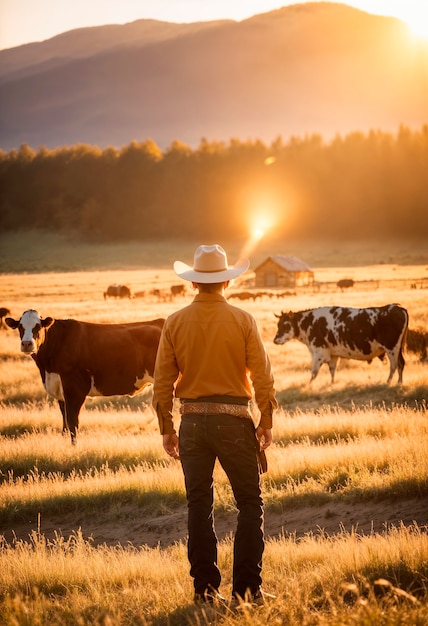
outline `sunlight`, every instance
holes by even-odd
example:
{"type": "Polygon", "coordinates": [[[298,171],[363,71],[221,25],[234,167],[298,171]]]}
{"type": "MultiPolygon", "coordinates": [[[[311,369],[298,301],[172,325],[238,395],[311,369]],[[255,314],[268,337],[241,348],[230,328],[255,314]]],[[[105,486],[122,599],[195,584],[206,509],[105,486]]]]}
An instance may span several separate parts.
{"type": "Polygon", "coordinates": [[[267,215],[265,211],[260,211],[260,214],[255,217],[250,227],[250,234],[241,252],[241,257],[248,258],[255,249],[257,245],[260,241],[273,226],[273,221],[271,217],[267,215]]]}
{"type": "Polygon", "coordinates": [[[263,238],[263,237],[265,233],[264,229],[260,228],[258,228],[253,231],[253,238],[257,241],[258,241],[263,238]]]}
{"type": "Polygon", "coordinates": [[[252,232],[252,236],[255,240],[259,241],[258,240],[262,239],[265,233],[266,227],[260,225],[254,227],[252,232]]]}
{"type": "Polygon", "coordinates": [[[423,39],[428,40],[428,18],[422,21],[418,21],[416,18],[413,20],[405,20],[413,36],[423,39]]]}
{"type": "Polygon", "coordinates": [[[428,6],[423,2],[421,2],[418,8],[413,7],[409,6],[409,14],[402,17],[403,21],[405,21],[414,36],[428,40],[428,6]]]}
{"type": "Polygon", "coordinates": [[[379,15],[383,17],[389,17],[398,19],[407,25],[411,34],[415,39],[420,38],[428,42],[428,2],[425,0],[345,0],[344,3],[373,15],[379,15]]]}

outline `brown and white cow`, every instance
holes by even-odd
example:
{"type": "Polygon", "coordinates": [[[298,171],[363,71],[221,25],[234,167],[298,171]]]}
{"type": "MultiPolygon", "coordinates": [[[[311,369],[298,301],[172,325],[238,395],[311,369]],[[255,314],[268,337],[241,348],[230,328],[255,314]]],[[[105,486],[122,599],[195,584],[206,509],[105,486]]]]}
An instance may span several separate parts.
{"type": "Polygon", "coordinates": [[[311,381],[316,377],[322,364],[327,362],[333,383],[337,363],[339,358],[362,360],[370,362],[376,357],[383,358],[386,353],[390,363],[390,371],[387,383],[391,381],[394,373],[398,368],[398,383],[402,382],[403,367],[405,363],[402,350],[408,326],[408,311],[395,303],[380,307],[362,308],[353,308],[336,306],[315,308],[296,312],[283,313],[278,318],[278,328],[274,340],[274,344],[283,344],[290,339],[296,339],[307,345],[312,357],[311,381]]]}
{"type": "Polygon", "coordinates": [[[76,431],[78,427],[80,410],[87,396],[136,395],[152,382],[156,355],[164,318],[145,322],[108,324],[84,322],[71,319],[54,319],[50,317],[42,318],[36,310],[26,310],[19,320],[6,317],[6,324],[13,329],[18,329],[21,337],[21,352],[30,355],[38,367],[46,392],[58,400],[63,418],[63,432],[70,430],[72,444],[76,442],[76,431]]]}

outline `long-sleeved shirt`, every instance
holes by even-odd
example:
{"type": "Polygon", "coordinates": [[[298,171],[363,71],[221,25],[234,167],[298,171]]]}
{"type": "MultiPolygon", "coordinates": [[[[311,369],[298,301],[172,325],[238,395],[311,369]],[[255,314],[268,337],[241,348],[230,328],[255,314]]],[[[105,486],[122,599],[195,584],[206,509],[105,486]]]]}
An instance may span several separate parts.
{"type": "Polygon", "coordinates": [[[190,305],[170,315],[165,322],[158,349],[154,375],[153,405],[157,414],[161,434],[175,433],[172,414],[174,397],[192,400],[214,396],[228,396],[234,398],[252,398],[251,380],[257,405],[260,412],[260,427],[272,428],[272,412],[278,406],[275,396],[274,382],[270,362],[255,321],[251,314],[228,303],[224,296],[218,293],[199,293],[190,305]]]}

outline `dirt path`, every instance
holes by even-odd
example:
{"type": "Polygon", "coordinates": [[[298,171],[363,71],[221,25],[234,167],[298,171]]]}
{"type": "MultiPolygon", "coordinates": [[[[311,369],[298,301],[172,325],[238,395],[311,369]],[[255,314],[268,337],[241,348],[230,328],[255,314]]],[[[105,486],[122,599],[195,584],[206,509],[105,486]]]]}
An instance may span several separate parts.
{"type": "MultiPolygon", "coordinates": [[[[33,530],[37,530],[39,522],[41,532],[47,539],[52,540],[59,534],[66,538],[76,531],[80,529],[85,539],[91,539],[94,546],[105,544],[110,546],[119,545],[126,546],[131,544],[137,547],[143,545],[165,547],[173,543],[186,539],[186,506],[160,516],[145,516],[143,509],[131,506],[120,509],[120,514],[112,518],[111,513],[102,511],[95,515],[79,516],[69,514],[59,517],[41,517],[39,521],[33,520],[0,530],[9,544],[16,539],[26,541],[33,530]]],[[[428,533],[428,498],[413,498],[408,500],[384,501],[360,504],[337,503],[312,507],[306,507],[278,513],[267,511],[265,519],[265,531],[267,537],[275,537],[293,535],[300,537],[308,533],[318,534],[321,530],[330,536],[343,530],[350,531],[354,529],[361,534],[380,533],[392,526],[409,525],[416,524],[428,533]]],[[[218,536],[220,540],[235,529],[236,515],[232,512],[225,514],[217,513],[215,522],[218,536]]]]}

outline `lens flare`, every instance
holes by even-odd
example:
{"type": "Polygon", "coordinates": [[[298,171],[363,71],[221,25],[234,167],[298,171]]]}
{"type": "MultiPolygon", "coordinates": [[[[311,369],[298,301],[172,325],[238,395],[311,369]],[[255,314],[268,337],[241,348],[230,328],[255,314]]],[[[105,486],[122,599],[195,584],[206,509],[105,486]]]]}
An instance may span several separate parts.
{"type": "Polygon", "coordinates": [[[241,257],[248,258],[255,249],[257,245],[266,234],[269,229],[272,228],[272,223],[270,219],[265,215],[262,217],[256,217],[250,227],[249,232],[250,230],[249,236],[241,251],[241,257]]]}
{"type": "Polygon", "coordinates": [[[264,228],[260,226],[256,226],[253,230],[252,235],[255,240],[259,240],[262,239],[265,233],[265,229],[264,228]]]}
{"type": "Polygon", "coordinates": [[[272,156],[270,156],[266,158],[265,157],[264,164],[267,166],[274,164],[276,161],[276,157],[272,156]]]}

